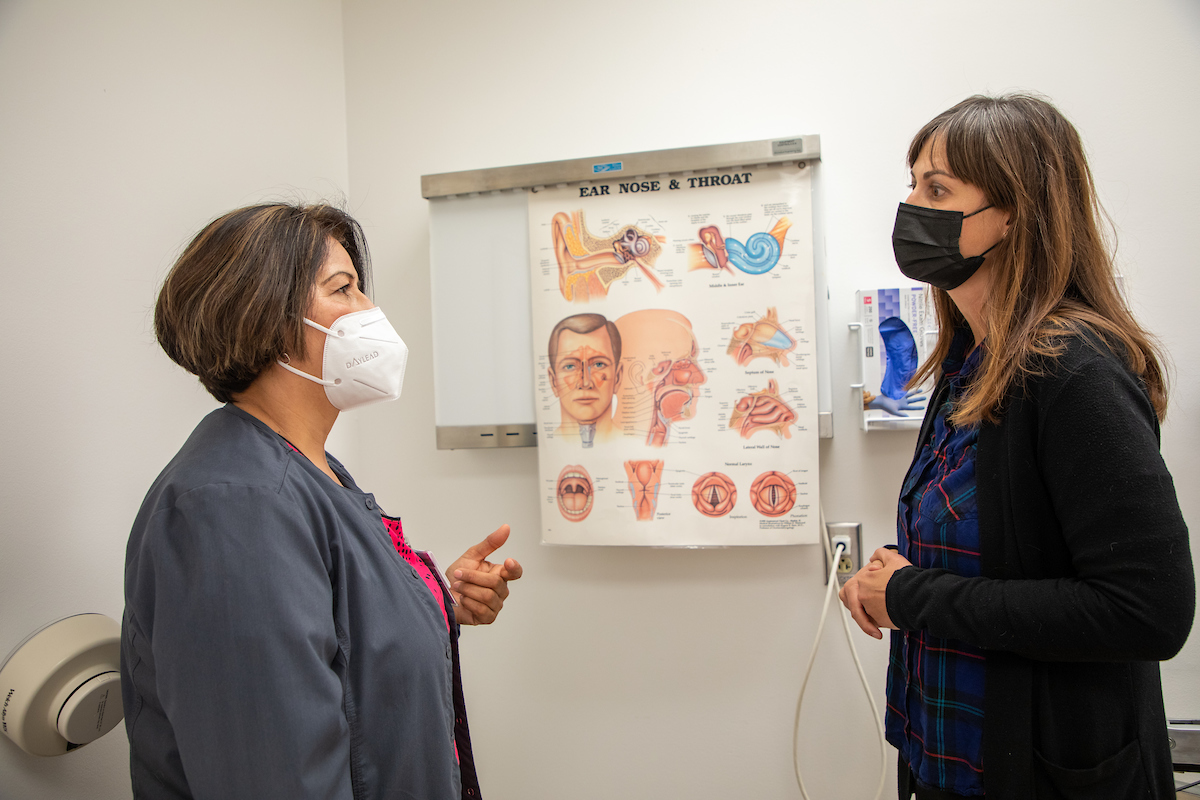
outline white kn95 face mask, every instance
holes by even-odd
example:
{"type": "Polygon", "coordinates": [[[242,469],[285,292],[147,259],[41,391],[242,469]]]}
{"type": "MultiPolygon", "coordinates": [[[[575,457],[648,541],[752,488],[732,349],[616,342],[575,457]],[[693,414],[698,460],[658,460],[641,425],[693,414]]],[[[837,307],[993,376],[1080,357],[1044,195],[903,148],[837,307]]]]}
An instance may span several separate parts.
{"type": "Polygon", "coordinates": [[[374,403],[399,399],[409,350],[379,307],[344,315],[335,320],[330,329],[304,318],[304,323],[326,334],[321,378],[305,373],[282,361],[276,362],[286,370],[324,386],[327,397],[336,408],[346,411],[374,403]]]}

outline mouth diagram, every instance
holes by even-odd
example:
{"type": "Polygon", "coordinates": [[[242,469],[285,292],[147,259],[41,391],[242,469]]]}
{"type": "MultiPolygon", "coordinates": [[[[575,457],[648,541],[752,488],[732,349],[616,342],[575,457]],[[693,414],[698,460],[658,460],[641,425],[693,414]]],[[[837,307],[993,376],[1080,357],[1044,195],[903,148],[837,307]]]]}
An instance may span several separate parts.
{"type": "Polygon", "coordinates": [[[592,480],[586,469],[579,465],[568,465],[560,473],[557,483],[556,491],[557,505],[563,517],[572,522],[580,522],[588,516],[593,506],[594,489],[592,480]]]}

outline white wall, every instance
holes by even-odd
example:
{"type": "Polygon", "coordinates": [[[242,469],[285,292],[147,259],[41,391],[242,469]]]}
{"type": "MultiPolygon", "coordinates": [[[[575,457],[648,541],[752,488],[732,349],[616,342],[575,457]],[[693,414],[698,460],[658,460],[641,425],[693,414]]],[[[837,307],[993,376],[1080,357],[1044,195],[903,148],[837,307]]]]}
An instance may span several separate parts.
{"type": "MultiPolygon", "coordinates": [[[[339,0],[274,0],[202,2],[6,0],[0,6],[0,263],[3,273],[5,342],[0,348],[0,454],[0,658],[36,626],[68,614],[94,610],[120,619],[125,542],[131,521],[151,481],[214,401],[156,347],[150,327],[157,286],[179,250],[204,223],[224,210],[269,197],[345,193],[347,180],[341,13],[339,0]]],[[[129,798],[128,749],[122,727],[88,747],[60,758],[38,759],[0,741],[0,798],[129,798]]]]}
{"type": "MultiPolygon", "coordinates": [[[[821,601],[821,557],[816,547],[684,552],[540,547],[535,452],[438,452],[434,445],[427,211],[418,191],[420,174],[811,133],[822,135],[837,438],[822,445],[822,488],[829,519],[863,521],[869,549],[894,539],[895,496],[915,438],[911,433],[859,434],[848,411],[853,351],[846,330],[856,288],[897,284],[889,239],[897,202],[907,196],[906,143],[924,121],[971,93],[1029,87],[1050,95],[1084,132],[1104,197],[1121,231],[1121,259],[1141,315],[1181,362],[1165,448],[1190,519],[1200,519],[1194,488],[1200,475],[1200,388],[1183,348],[1197,339],[1189,303],[1197,288],[1197,110],[1193,101],[1200,76],[1200,14],[1192,0],[1152,0],[1142,3],[1017,0],[995,5],[944,1],[743,2],[610,0],[606,3],[516,2],[399,3],[345,0],[346,62],[352,200],[374,248],[380,301],[412,347],[404,398],[396,407],[363,411],[375,445],[359,462],[357,474],[406,517],[406,531],[439,552],[454,553],[503,521],[515,528],[510,550],[528,569],[496,627],[465,632],[466,679],[484,789],[494,798],[796,797],[789,752],[794,701],[821,601]]],[[[837,629],[827,630],[801,726],[808,788],[815,798],[870,797],[878,760],[864,697],[853,680],[845,643],[837,629]]],[[[1173,714],[1200,716],[1200,646],[1195,642],[1166,671],[1169,708],[1173,714]]],[[[858,637],[881,700],[887,647],[858,637]]]]}
{"type": "MultiPolygon", "coordinates": [[[[1015,0],[995,7],[941,0],[823,2],[491,3],[406,3],[320,0],[8,1],[0,5],[0,254],[8,291],[0,451],[0,656],[33,627],[61,615],[90,610],[120,616],[124,538],[146,486],[213,401],[158,351],[148,326],[157,283],[188,236],[218,212],[267,197],[349,194],[350,207],[366,224],[377,267],[377,297],[413,350],[403,399],[343,418],[332,448],[420,542],[449,559],[503,521],[515,526],[508,550],[528,567],[498,625],[464,635],[467,689],[484,788],[490,798],[796,797],[788,754],[795,695],[819,611],[821,558],[815,547],[685,552],[543,548],[538,544],[535,452],[439,452],[434,447],[427,216],[418,181],[423,173],[820,132],[836,386],[850,383],[851,340],[843,335],[855,288],[897,283],[888,241],[896,202],[905,196],[905,143],[923,121],[969,93],[1022,87],[1047,92],[1078,123],[1121,238],[1121,258],[1141,316],[1174,354],[1180,371],[1163,445],[1189,521],[1200,519],[1200,379],[1188,368],[1186,347],[1197,339],[1188,303],[1197,290],[1196,93],[1200,79],[1200,7],[1190,0],[1127,3],[1015,0]]],[[[828,630],[801,726],[809,789],[817,798],[869,797],[877,762],[865,702],[849,678],[845,642],[828,630]]],[[[860,434],[840,408],[834,441],[822,443],[822,484],[829,517],[864,522],[868,548],[892,539],[895,488],[909,456],[912,434],[860,434]]],[[[121,731],[62,759],[37,760],[0,741],[0,798],[121,798],[130,794],[121,731]]],[[[1170,713],[1200,717],[1200,645],[1197,637],[1165,671],[1170,713]]],[[[886,648],[858,637],[880,697],[886,648]]]]}

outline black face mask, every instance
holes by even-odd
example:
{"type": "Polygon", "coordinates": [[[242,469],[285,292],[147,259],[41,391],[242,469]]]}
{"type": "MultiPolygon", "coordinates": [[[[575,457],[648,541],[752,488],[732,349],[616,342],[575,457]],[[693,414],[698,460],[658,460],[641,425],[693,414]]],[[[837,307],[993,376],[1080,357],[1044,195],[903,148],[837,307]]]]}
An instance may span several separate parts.
{"type": "Polygon", "coordinates": [[[935,209],[900,203],[892,237],[895,257],[900,270],[908,278],[927,283],[944,290],[955,289],[972,276],[984,262],[984,257],[998,242],[978,256],[963,257],[959,249],[962,221],[993,206],[989,205],[964,216],[963,212],[935,209]]]}

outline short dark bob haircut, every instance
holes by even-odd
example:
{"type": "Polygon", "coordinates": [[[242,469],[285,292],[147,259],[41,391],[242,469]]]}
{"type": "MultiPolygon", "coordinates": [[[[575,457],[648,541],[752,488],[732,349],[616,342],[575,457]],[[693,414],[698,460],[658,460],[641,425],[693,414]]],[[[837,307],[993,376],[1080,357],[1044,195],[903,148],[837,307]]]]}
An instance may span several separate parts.
{"type": "Polygon", "coordinates": [[[303,205],[273,203],[236,209],[211,222],[192,239],[165,279],[155,307],[154,324],[156,339],[171,359],[199,378],[204,387],[220,402],[230,402],[274,362],[288,354],[297,358],[305,357],[303,319],[309,307],[318,270],[326,260],[331,240],[341,245],[349,254],[363,292],[369,293],[369,255],[361,226],[347,212],[327,204],[303,205]]]}

